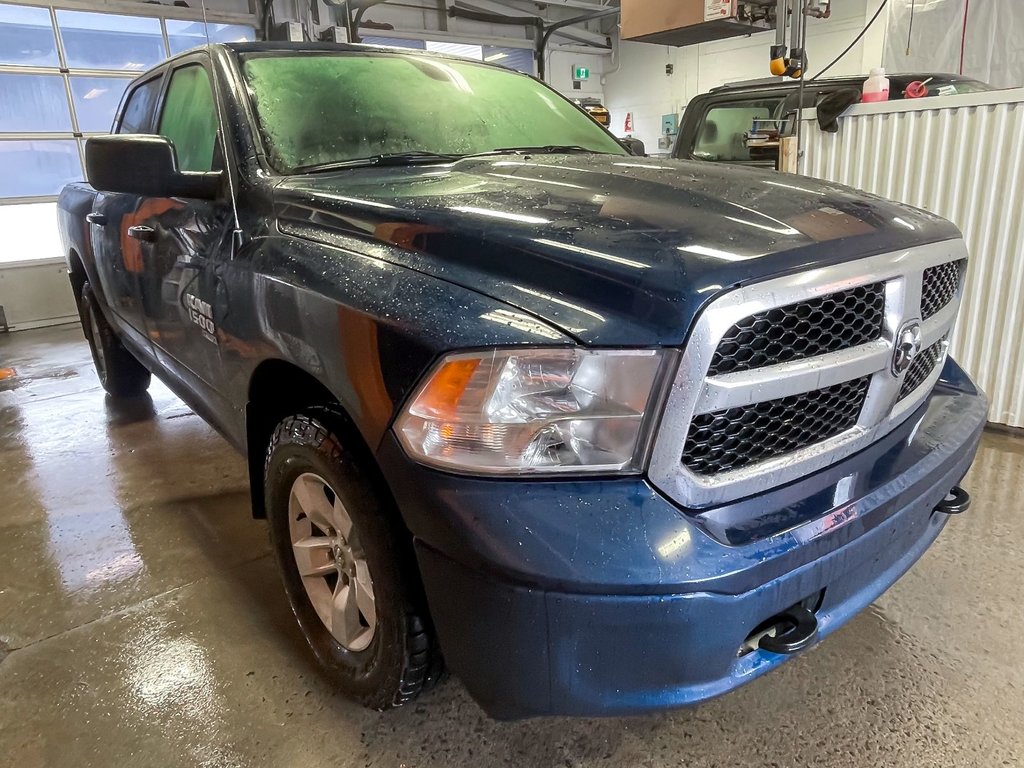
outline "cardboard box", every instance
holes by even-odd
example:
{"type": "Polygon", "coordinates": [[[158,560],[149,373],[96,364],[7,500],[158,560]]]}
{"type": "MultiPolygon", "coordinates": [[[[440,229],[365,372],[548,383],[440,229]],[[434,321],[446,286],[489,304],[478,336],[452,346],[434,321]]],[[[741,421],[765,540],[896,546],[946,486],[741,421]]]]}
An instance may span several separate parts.
{"type": "Polygon", "coordinates": [[[621,39],[680,46],[752,33],[751,25],[736,21],[737,0],[621,0],[621,39]]]}

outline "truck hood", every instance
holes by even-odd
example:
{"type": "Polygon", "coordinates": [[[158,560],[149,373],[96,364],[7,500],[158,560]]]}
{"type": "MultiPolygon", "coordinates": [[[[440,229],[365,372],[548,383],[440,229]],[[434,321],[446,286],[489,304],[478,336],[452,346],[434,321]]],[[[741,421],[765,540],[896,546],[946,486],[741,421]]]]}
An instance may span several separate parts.
{"type": "Polygon", "coordinates": [[[468,159],[445,165],[357,169],[287,178],[274,189],[276,215],[282,232],[374,255],[488,295],[551,323],[582,342],[600,345],[674,345],[682,342],[697,312],[718,294],[740,284],[961,236],[955,226],[931,214],[810,178],[708,163],[599,155],[504,155],[468,159]]]}

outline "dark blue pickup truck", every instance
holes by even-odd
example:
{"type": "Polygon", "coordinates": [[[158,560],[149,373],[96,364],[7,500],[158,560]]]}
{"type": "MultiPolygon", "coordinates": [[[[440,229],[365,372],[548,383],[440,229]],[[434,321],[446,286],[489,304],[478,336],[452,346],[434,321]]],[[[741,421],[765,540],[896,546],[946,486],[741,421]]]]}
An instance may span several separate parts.
{"type": "Polygon", "coordinates": [[[455,58],[359,46],[254,43],[213,46],[181,54],[136,79],[128,89],[111,134],[87,142],[88,183],[71,184],[60,196],[59,220],[73,285],[102,384],[113,397],[139,395],[154,373],[248,457],[254,514],[267,519],[288,598],[314,655],[343,691],[370,707],[385,708],[410,700],[449,667],[492,716],[635,713],[700,702],[757,677],[841,626],[903,574],[970,500],[958,486],[974,457],[987,412],[985,397],[947,354],[968,262],[960,232],[932,215],[837,186],[779,173],[634,156],[579,108],[530,76],[455,58]]]}

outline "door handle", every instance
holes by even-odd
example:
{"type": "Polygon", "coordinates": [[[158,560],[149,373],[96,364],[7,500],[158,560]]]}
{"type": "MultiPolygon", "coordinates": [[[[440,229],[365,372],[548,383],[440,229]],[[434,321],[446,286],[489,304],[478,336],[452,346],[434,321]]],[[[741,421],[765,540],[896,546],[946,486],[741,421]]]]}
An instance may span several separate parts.
{"type": "Polygon", "coordinates": [[[101,227],[107,223],[107,216],[104,214],[96,212],[91,212],[85,216],[87,222],[101,227]]]}
{"type": "Polygon", "coordinates": [[[156,231],[151,227],[143,225],[136,225],[128,228],[128,235],[133,238],[147,242],[153,242],[156,238],[156,231]]]}

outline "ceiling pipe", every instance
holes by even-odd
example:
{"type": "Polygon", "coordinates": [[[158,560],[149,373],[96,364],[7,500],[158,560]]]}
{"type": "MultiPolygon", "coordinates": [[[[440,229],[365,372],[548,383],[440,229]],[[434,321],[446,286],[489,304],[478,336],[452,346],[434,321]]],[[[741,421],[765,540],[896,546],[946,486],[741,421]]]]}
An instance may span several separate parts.
{"type": "Polygon", "coordinates": [[[617,35],[612,38],[612,48],[611,52],[612,66],[603,71],[600,80],[602,86],[607,85],[607,77],[616,73],[621,69],[621,60],[620,37],[617,35]]]}
{"type": "MultiPolygon", "coordinates": [[[[545,51],[552,35],[567,27],[593,20],[619,14],[620,8],[610,8],[547,24],[542,18],[534,16],[511,16],[455,7],[451,7],[447,13],[453,18],[461,18],[478,22],[531,27],[534,32],[536,66],[539,79],[546,80],[546,68],[545,51]]],[[[606,50],[614,50],[610,42],[606,50]]]]}
{"type": "MultiPolygon", "coordinates": [[[[539,79],[546,81],[546,71],[545,50],[552,34],[565,27],[597,19],[620,14],[622,9],[616,7],[594,12],[552,23],[544,27],[544,31],[537,46],[536,55],[539,79]]],[[[607,47],[611,50],[611,44],[607,47]]]]}

